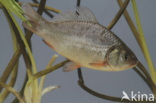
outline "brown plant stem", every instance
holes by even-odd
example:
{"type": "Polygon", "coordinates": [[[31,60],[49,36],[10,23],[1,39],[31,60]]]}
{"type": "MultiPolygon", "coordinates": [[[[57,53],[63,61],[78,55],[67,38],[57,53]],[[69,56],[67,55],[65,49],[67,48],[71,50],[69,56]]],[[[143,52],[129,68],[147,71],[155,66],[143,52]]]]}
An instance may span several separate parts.
{"type": "Polygon", "coordinates": [[[68,60],[64,60],[66,61],[63,61],[53,66],[43,70],[33,75],[34,78],[32,79],[37,79],[45,75],[47,75],[47,74],[52,72],[56,70],[61,67],[68,62],[70,61],[68,60]]]}
{"type": "Polygon", "coordinates": [[[153,91],[155,98],[156,96],[156,86],[153,81],[149,74],[146,70],[144,66],[139,62],[138,64],[138,68],[145,74],[147,80],[151,86],[152,90],[152,93],[153,91]]]}
{"type": "MultiPolygon", "coordinates": [[[[21,49],[20,49],[16,50],[16,51],[13,55],[6,68],[2,74],[1,79],[0,77],[0,82],[1,82],[5,83],[7,79],[9,76],[9,75],[13,69],[13,68],[19,59],[19,58],[21,54],[21,49]]],[[[2,88],[0,85],[0,90],[1,92],[2,88]]]]}
{"type": "MultiPolygon", "coordinates": [[[[19,57],[22,53],[24,58],[24,59],[26,66],[26,68],[31,68],[31,65],[29,57],[25,49],[25,46],[21,38],[18,30],[11,18],[9,14],[5,8],[3,8],[7,18],[15,33],[14,33],[16,38],[18,42],[19,48],[21,48],[17,50],[19,53],[19,57]]],[[[5,75],[7,74],[5,73],[4,73],[5,75]]],[[[16,62],[17,62],[17,61],[16,60],[16,62]]],[[[9,73],[9,72],[8,71],[8,73],[9,73]]]]}
{"type": "MultiPolygon", "coordinates": [[[[30,3],[28,3],[32,6],[38,7],[37,11],[41,16],[43,12],[45,7],[46,0],[40,0],[42,1],[38,4],[30,3]]],[[[26,36],[25,36],[28,43],[31,49],[31,38],[33,33],[25,28],[24,28],[26,36]]],[[[22,2],[19,2],[20,5],[22,5],[22,2]]],[[[37,1],[36,1],[37,3],[39,2],[37,1]]]]}
{"type": "MultiPolygon", "coordinates": [[[[46,0],[41,0],[39,4],[39,6],[37,11],[41,16],[45,8],[46,0]]],[[[35,1],[37,0],[32,0],[35,1]]]]}
{"type": "Polygon", "coordinates": [[[23,55],[25,63],[27,68],[31,68],[31,65],[29,57],[25,49],[25,46],[21,38],[18,30],[11,18],[7,11],[5,9],[5,11],[7,15],[6,16],[8,19],[11,25],[12,26],[15,33],[15,36],[18,42],[19,46],[21,49],[21,51],[23,55]]]}
{"type": "Polygon", "coordinates": [[[15,33],[14,33],[17,41],[19,45],[19,46],[21,49],[24,59],[25,63],[26,63],[26,67],[29,68],[31,68],[31,65],[29,57],[25,49],[25,46],[20,36],[19,32],[17,28],[12,20],[12,19],[9,14],[7,10],[4,8],[4,9],[6,16],[8,19],[15,33]]]}
{"type": "MultiPolygon", "coordinates": [[[[53,8],[49,6],[46,6],[45,4],[45,10],[47,10],[51,11],[55,13],[59,13],[60,11],[57,9],[53,8]]],[[[29,2],[30,5],[34,7],[39,7],[39,4],[37,4],[38,2],[37,3],[33,3],[29,2]]],[[[21,4],[22,6],[23,2],[18,2],[20,6],[21,4]]],[[[50,12],[49,13],[52,15],[50,12]]],[[[46,13],[46,15],[47,15],[47,14],[46,13]]],[[[48,16],[49,16],[49,15],[48,14],[48,16]]]]}
{"type": "MultiPolygon", "coordinates": [[[[17,63],[14,67],[14,70],[12,70],[11,78],[8,84],[8,86],[13,87],[15,84],[17,76],[18,72],[17,74],[18,70],[18,65],[17,63]]],[[[0,103],[4,103],[2,102],[6,99],[10,92],[9,91],[5,89],[0,95],[0,96],[2,99],[0,102],[0,103]]]]}
{"type": "MultiPolygon", "coordinates": [[[[42,15],[43,11],[45,7],[45,4],[46,4],[46,0],[41,0],[40,3],[37,5],[38,7],[37,11],[39,14],[42,15]]],[[[25,28],[24,29],[25,30],[25,34],[26,34],[26,39],[31,49],[31,38],[33,33],[25,28]]],[[[35,0],[38,3],[38,1],[35,0]]],[[[33,0],[34,1],[34,0],[33,0]]]]}
{"type": "MultiPolygon", "coordinates": [[[[19,64],[18,60],[17,62],[13,67],[11,71],[12,72],[7,72],[11,74],[7,74],[8,76],[4,78],[6,78],[5,82],[6,82],[9,76],[10,75],[11,75],[10,79],[8,83],[9,86],[13,87],[15,84],[17,76],[18,72],[17,74],[18,70],[18,62],[19,64]]],[[[4,89],[5,90],[1,92],[0,97],[0,103],[4,102],[5,98],[6,99],[10,92],[8,90],[4,89]]],[[[14,31],[13,28],[10,23],[8,19],[7,17],[7,20],[10,27],[12,34],[13,35],[14,35],[14,31]]],[[[6,17],[7,15],[4,9],[2,9],[5,15],[6,17]]],[[[15,45],[17,46],[16,42],[15,45]]],[[[5,75],[4,73],[3,75],[5,75]]],[[[5,68],[5,70],[6,70],[6,69],[5,68]]]]}
{"type": "Polygon", "coordinates": [[[125,1],[120,8],[120,9],[117,13],[113,19],[109,24],[107,27],[108,30],[109,28],[109,30],[113,28],[113,27],[118,21],[125,10],[127,6],[128,5],[130,0],[125,0],[125,1]]]}
{"type": "MultiPolygon", "coordinates": [[[[42,0],[39,2],[41,3],[36,5],[38,8],[37,12],[38,12],[41,16],[45,7],[46,0],[42,0]]],[[[31,38],[33,33],[30,31],[24,28],[26,36],[25,36],[28,43],[31,48],[31,38]]],[[[20,91],[20,92],[23,96],[25,85],[28,79],[27,74],[21,90],[20,91]]],[[[19,102],[17,98],[15,98],[12,103],[18,103],[19,102]]],[[[18,3],[21,4],[23,3],[18,3]]],[[[31,67],[30,66],[30,68],[31,68],[31,67]]]]}
{"type": "Polygon", "coordinates": [[[76,6],[79,7],[80,7],[81,0],[77,0],[76,6]]]}
{"type": "MultiPolygon", "coordinates": [[[[127,11],[126,9],[124,12],[124,14],[125,18],[130,28],[133,33],[133,34],[135,37],[141,49],[142,49],[140,45],[141,45],[139,41],[139,39],[137,35],[139,35],[139,34],[131,18],[130,17],[128,12],[127,11]]],[[[154,83],[151,78],[149,74],[145,68],[141,63],[141,61],[137,66],[146,76],[147,79],[150,83],[152,87],[153,91],[153,92],[156,98],[156,85],[155,87],[154,83]]],[[[123,5],[122,0],[118,0],[118,3],[121,8],[122,3],[123,5]]]]}
{"type": "Polygon", "coordinates": [[[45,14],[47,14],[50,18],[53,18],[53,15],[45,9],[46,6],[45,6],[46,0],[43,0],[42,2],[40,2],[40,4],[39,3],[37,0],[32,0],[34,3],[39,4],[38,6],[39,6],[40,9],[38,9],[38,12],[41,12],[42,15],[42,12],[41,12],[42,11],[42,8],[43,8],[43,10],[45,12],[45,14]],[[40,7],[40,6],[44,6],[44,8],[43,7],[40,7]],[[42,4],[42,5],[39,5],[42,4]],[[42,3],[43,2],[43,3],[42,3]]]}
{"type": "Polygon", "coordinates": [[[136,68],[135,66],[133,69],[144,81],[148,86],[152,92],[152,89],[151,82],[149,82],[144,74],[145,73],[141,73],[143,72],[139,70],[141,69],[136,68]]]}
{"type": "MultiPolygon", "coordinates": [[[[99,98],[111,101],[116,102],[130,103],[138,103],[138,102],[139,101],[131,101],[124,99],[123,101],[122,99],[118,97],[110,96],[103,94],[97,92],[87,87],[84,83],[83,77],[82,74],[81,69],[78,69],[78,75],[79,73],[78,78],[82,78],[78,80],[78,83],[81,88],[90,94],[99,98]]],[[[145,103],[147,101],[145,100],[141,101],[140,100],[139,103],[145,103]]]]}
{"type": "MultiPolygon", "coordinates": [[[[38,7],[37,11],[41,16],[45,7],[46,1],[47,0],[41,0],[39,4],[35,5],[38,7]]],[[[25,28],[24,28],[26,36],[26,39],[30,47],[31,47],[31,38],[33,33],[25,28]]],[[[33,1],[38,3],[39,2],[35,0],[31,0],[33,1]]],[[[20,4],[21,4],[21,3],[20,2],[20,4]]]]}
{"type": "MultiPolygon", "coordinates": [[[[78,79],[79,77],[78,83],[81,88],[90,94],[95,96],[99,98],[108,100],[118,102],[120,101],[121,103],[121,99],[122,98],[110,96],[96,92],[97,91],[94,91],[86,86],[84,82],[83,76],[81,72],[81,69],[78,69],[78,79]]],[[[145,76],[136,68],[132,69],[141,77],[142,77],[142,78],[147,84],[150,88],[152,91],[153,88],[151,82],[147,80],[145,76]]],[[[129,102],[127,101],[122,101],[123,102],[129,102]]],[[[134,103],[134,102],[135,101],[131,102],[134,103]]],[[[144,100],[143,103],[145,102],[144,100]]]]}
{"type": "MultiPolygon", "coordinates": [[[[100,98],[112,101],[119,102],[121,101],[121,98],[110,96],[103,94],[98,93],[94,91],[91,89],[90,89],[86,86],[85,86],[83,78],[81,71],[81,68],[79,68],[78,71],[78,79],[79,77],[78,83],[81,88],[92,95],[93,95],[100,98]]],[[[120,10],[118,12],[110,24],[109,23],[108,29],[112,29],[113,27],[117,22],[121,16],[123,12],[127,6],[129,2],[129,0],[126,0],[124,4],[120,10]]],[[[81,6],[80,5],[80,1],[78,0],[77,1],[77,7],[81,6]]],[[[129,102],[128,100],[127,102],[129,102]]]]}
{"type": "MultiPolygon", "coordinates": [[[[19,93],[23,96],[24,91],[26,84],[28,80],[28,75],[26,73],[25,79],[22,85],[22,88],[21,88],[19,93]]],[[[19,103],[18,99],[16,98],[10,103],[19,103]]]]}
{"type": "Polygon", "coordinates": [[[16,92],[16,90],[10,86],[5,84],[2,82],[0,82],[0,87],[1,85],[4,89],[5,88],[10,92],[16,96],[20,102],[21,103],[26,103],[18,92],[16,92]]]}
{"type": "Polygon", "coordinates": [[[140,69],[144,74],[147,78],[147,79],[152,80],[149,73],[147,72],[145,68],[140,61],[137,65],[138,69],[139,67],[140,69]]]}
{"type": "MultiPolygon", "coordinates": [[[[114,97],[101,94],[94,91],[90,89],[86,86],[85,86],[83,78],[80,67],[78,70],[78,74],[79,80],[78,82],[81,88],[91,94],[97,97],[108,100],[114,101],[118,102],[116,101],[121,101],[121,98],[114,97]]],[[[120,9],[114,18],[108,26],[107,28],[110,30],[111,29],[112,29],[119,19],[125,10],[129,2],[129,0],[128,0],[124,2],[125,3],[121,5],[120,9]]],[[[152,91],[153,88],[152,83],[146,79],[146,77],[138,70],[136,69],[138,68],[134,68],[134,71],[139,74],[142,78],[147,84],[150,88],[152,91]]],[[[148,78],[148,76],[146,71],[145,69],[143,73],[147,75],[148,78]]]]}
{"type": "MultiPolygon", "coordinates": [[[[139,41],[138,43],[139,39],[138,36],[135,35],[139,35],[139,34],[130,16],[129,17],[129,12],[128,14],[127,10],[124,11],[124,16],[128,24],[136,39],[138,44],[141,45],[139,41]]],[[[117,0],[120,7],[121,7],[123,3],[122,4],[122,0],[117,0]]]]}

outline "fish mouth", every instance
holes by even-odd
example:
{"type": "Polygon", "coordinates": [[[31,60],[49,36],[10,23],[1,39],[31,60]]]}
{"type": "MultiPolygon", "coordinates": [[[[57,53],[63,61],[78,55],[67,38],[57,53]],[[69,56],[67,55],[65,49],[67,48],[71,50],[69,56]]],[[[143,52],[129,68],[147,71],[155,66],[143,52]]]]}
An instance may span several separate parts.
{"type": "Polygon", "coordinates": [[[130,64],[129,68],[132,68],[136,66],[139,62],[138,60],[133,60],[130,64]]]}

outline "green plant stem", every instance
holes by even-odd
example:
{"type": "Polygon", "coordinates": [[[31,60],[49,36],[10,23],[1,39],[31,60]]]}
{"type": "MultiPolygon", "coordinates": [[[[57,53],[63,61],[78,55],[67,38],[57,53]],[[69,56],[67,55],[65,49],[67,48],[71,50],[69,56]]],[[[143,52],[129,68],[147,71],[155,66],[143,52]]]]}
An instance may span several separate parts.
{"type": "Polygon", "coordinates": [[[156,85],[156,73],[155,68],[152,62],[150,55],[148,51],[147,45],[145,40],[142,27],[140,21],[138,12],[137,7],[135,1],[136,0],[132,0],[132,3],[135,16],[136,20],[139,33],[139,35],[137,35],[141,38],[139,39],[141,43],[141,45],[140,46],[144,55],[147,62],[148,66],[149,67],[152,79],[156,85]]]}
{"type": "MultiPolygon", "coordinates": [[[[23,15],[23,12],[21,8],[15,0],[0,0],[0,4],[1,4],[6,8],[10,11],[12,12],[17,16],[23,21],[26,21],[26,19],[23,15]]],[[[3,7],[1,5],[0,6],[3,7]]]]}

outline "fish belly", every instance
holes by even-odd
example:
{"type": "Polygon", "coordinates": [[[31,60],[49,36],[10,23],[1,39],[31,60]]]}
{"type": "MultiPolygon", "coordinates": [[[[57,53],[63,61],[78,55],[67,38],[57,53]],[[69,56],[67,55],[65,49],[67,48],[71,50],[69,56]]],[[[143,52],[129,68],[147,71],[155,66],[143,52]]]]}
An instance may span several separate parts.
{"type": "Polygon", "coordinates": [[[55,46],[54,47],[55,51],[59,53],[59,54],[76,63],[82,66],[83,67],[85,67],[98,70],[100,69],[102,70],[106,67],[95,67],[90,65],[90,63],[103,62],[105,60],[105,56],[107,49],[103,47],[95,47],[94,45],[90,45],[90,44],[88,41],[87,44],[85,38],[80,38],[69,36],[71,37],[66,37],[66,39],[58,39],[60,40],[59,42],[55,41],[55,42],[51,44],[55,46]]]}

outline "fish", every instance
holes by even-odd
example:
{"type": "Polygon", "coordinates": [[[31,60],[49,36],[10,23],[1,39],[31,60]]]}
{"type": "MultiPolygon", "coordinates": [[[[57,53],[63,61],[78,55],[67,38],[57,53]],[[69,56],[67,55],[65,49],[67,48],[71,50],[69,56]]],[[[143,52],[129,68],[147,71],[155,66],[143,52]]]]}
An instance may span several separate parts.
{"type": "Polygon", "coordinates": [[[35,34],[42,38],[45,43],[51,48],[59,54],[71,61],[67,63],[66,63],[63,68],[64,71],[67,72],[78,69],[78,68],[82,67],[89,68],[94,70],[107,71],[120,71],[135,67],[137,65],[138,61],[137,57],[135,55],[121,39],[111,31],[109,30],[104,26],[99,23],[96,18],[92,11],[89,8],[85,7],[80,7],[76,8],[76,12],[75,10],[71,10],[64,12],[60,13],[50,20],[47,20],[42,17],[28,4],[23,4],[22,7],[24,13],[23,14],[27,19],[30,22],[31,26],[29,25],[25,22],[23,22],[23,26],[34,33],[35,34]]]}

